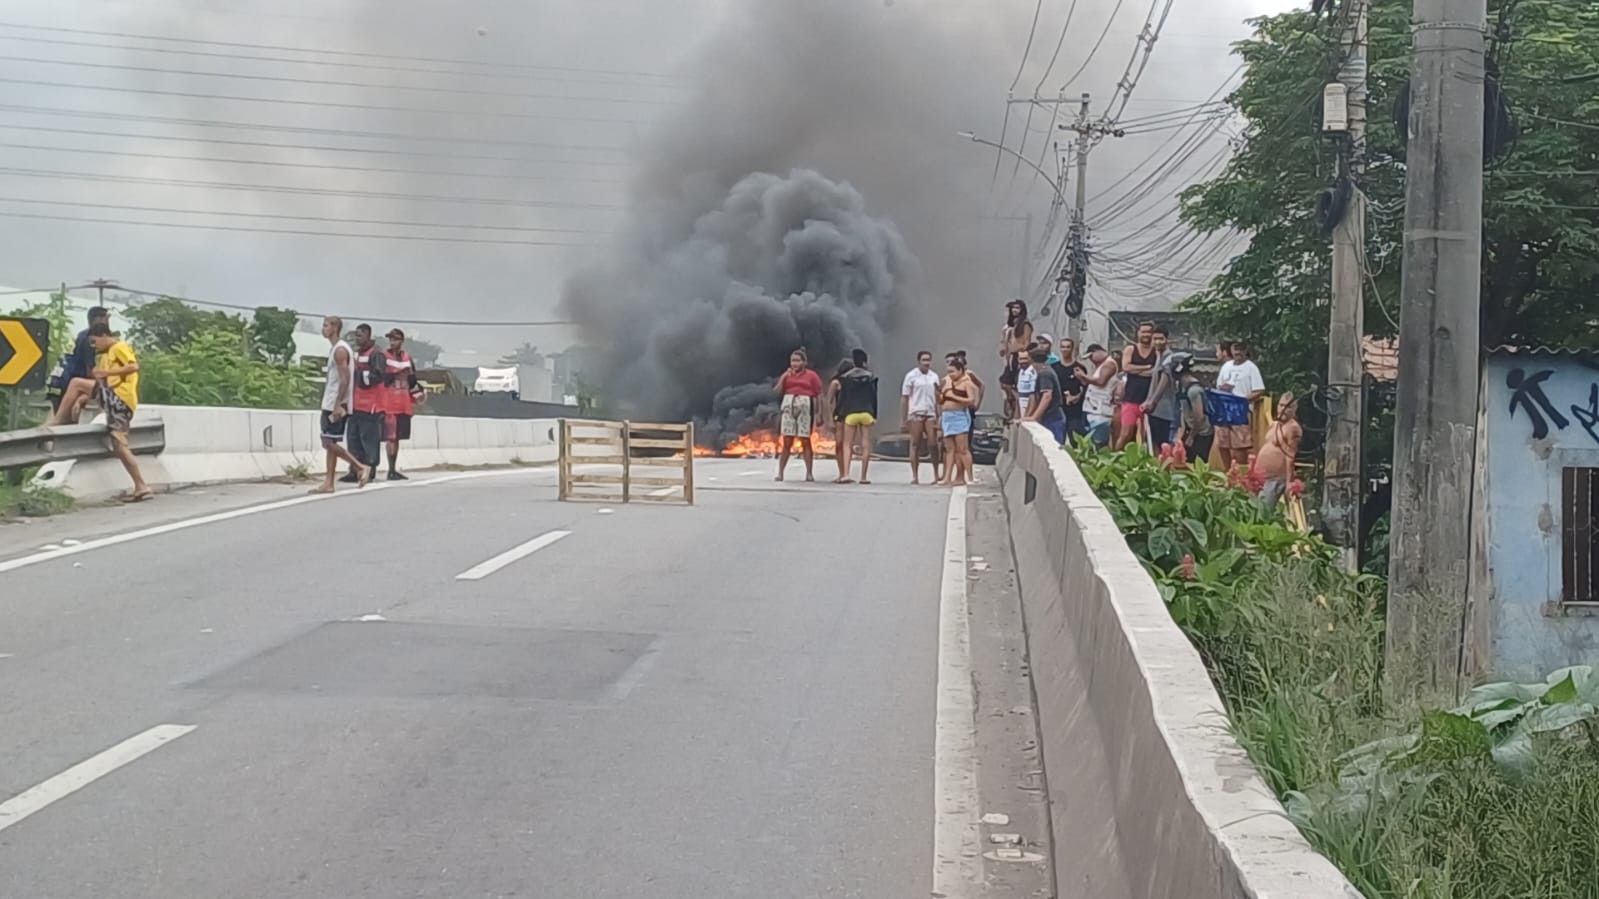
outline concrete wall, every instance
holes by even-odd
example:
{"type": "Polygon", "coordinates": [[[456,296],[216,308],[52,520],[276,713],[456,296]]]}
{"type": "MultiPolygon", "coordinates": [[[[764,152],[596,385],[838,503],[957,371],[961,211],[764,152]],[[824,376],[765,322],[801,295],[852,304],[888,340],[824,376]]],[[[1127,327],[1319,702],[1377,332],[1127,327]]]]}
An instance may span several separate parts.
{"type": "Polygon", "coordinates": [[[1222,704],[1195,649],[1172,621],[1156,588],[1067,454],[1036,424],[1016,430],[999,466],[1018,565],[1050,801],[1058,895],[1078,899],[1344,899],[1360,896],[1335,868],[1304,841],[1227,729],[1222,704]]]}
{"type": "MultiPolygon", "coordinates": [[[[141,457],[140,464],[147,481],[156,486],[179,486],[236,481],[266,480],[284,477],[287,469],[303,466],[317,473],[326,459],[320,445],[318,412],[145,405],[138,410],[136,421],[159,416],[166,425],[166,448],[159,456],[141,457]]],[[[546,462],[556,459],[556,420],[509,420],[416,416],[411,440],[401,447],[401,468],[414,470],[447,465],[480,465],[546,462]]],[[[90,499],[127,489],[126,475],[116,460],[99,460],[82,463],[57,463],[41,470],[36,481],[62,487],[80,498],[90,499]]]]}
{"type": "Polygon", "coordinates": [[[1539,679],[1558,667],[1599,661],[1599,620],[1592,609],[1562,606],[1562,468],[1599,466],[1599,410],[1590,407],[1599,384],[1599,362],[1574,356],[1538,353],[1490,356],[1483,374],[1486,415],[1489,593],[1491,655],[1487,677],[1526,680],[1539,679]]]}

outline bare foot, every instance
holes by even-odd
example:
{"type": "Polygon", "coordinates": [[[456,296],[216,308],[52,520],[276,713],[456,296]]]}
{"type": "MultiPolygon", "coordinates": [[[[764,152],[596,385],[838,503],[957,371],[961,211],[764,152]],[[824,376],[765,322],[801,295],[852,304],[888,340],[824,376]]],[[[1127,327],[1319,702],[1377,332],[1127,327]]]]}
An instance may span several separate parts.
{"type": "Polygon", "coordinates": [[[815,480],[814,476],[808,473],[805,478],[805,482],[814,482],[815,480]]]}
{"type": "Polygon", "coordinates": [[[322,485],[308,491],[309,494],[314,495],[322,495],[334,493],[334,487],[331,485],[322,485]]]}
{"type": "Polygon", "coordinates": [[[845,478],[838,478],[833,481],[833,483],[838,484],[852,484],[855,482],[851,479],[845,478]]]}
{"type": "Polygon", "coordinates": [[[783,473],[780,473],[773,479],[777,482],[783,482],[785,478],[783,473]]]}
{"type": "Polygon", "coordinates": [[[863,478],[859,483],[862,485],[870,485],[872,482],[869,480],[863,478]]]}
{"type": "MultiPolygon", "coordinates": [[[[357,480],[358,488],[363,488],[369,484],[374,470],[369,466],[361,466],[357,472],[357,480]]],[[[328,492],[332,492],[330,488],[328,492]]]]}

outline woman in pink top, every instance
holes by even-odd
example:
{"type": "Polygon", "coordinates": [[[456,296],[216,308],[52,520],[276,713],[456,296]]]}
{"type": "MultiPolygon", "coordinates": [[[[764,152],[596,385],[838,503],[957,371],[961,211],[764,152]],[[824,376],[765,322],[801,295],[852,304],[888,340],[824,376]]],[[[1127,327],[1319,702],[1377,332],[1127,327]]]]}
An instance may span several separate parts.
{"type": "Polygon", "coordinates": [[[780,432],[779,469],[775,480],[783,482],[793,443],[799,442],[803,456],[807,482],[814,481],[813,465],[814,461],[812,438],[817,401],[822,389],[821,381],[816,372],[808,368],[807,353],[801,347],[790,355],[790,367],[778,379],[777,388],[782,397],[780,432]]]}

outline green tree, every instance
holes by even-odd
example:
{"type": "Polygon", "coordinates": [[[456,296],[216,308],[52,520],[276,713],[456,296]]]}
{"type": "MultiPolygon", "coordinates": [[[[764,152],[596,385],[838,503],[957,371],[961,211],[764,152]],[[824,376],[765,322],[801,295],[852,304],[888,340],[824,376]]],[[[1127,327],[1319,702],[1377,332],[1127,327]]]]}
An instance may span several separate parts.
{"type": "Polygon", "coordinates": [[[251,345],[258,358],[275,365],[286,366],[293,364],[297,353],[294,334],[298,326],[299,316],[294,310],[268,306],[256,308],[249,330],[251,345]]]}
{"type": "Polygon", "coordinates": [[[406,346],[418,368],[426,369],[435,367],[443,350],[441,346],[424,339],[416,337],[407,338],[406,346]]]}
{"type": "MultiPolygon", "coordinates": [[[[1234,46],[1246,67],[1243,81],[1228,101],[1248,123],[1245,138],[1220,176],[1183,192],[1184,221],[1203,232],[1234,228],[1249,235],[1249,244],[1209,286],[1185,302],[1211,331],[1245,337],[1258,347],[1259,361],[1274,384],[1301,386],[1320,381],[1325,369],[1331,240],[1314,225],[1317,195],[1336,182],[1340,150],[1319,134],[1319,98],[1337,63],[1337,24],[1301,11],[1256,19],[1257,34],[1234,46]]],[[[1566,75],[1599,72],[1599,10],[1592,5],[1548,0],[1518,0],[1504,17],[1512,38],[1497,48],[1502,86],[1521,128],[1512,153],[1489,174],[1485,186],[1482,336],[1485,345],[1513,342],[1599,346],[1594,297],[1599,289],[1599,211],[1592,194],[1592,171],[1599,167],[1599,97],[1591,83],[1565,84],[1566,75]]],[[[1363,187],[1371,203],[1368,237],[1367,332],[1377,336],[1391,336],[1397,327],[1404,196],[1404,135],[1393,122],[1393,103],[1408,84],[1411,0],[1374,0],[1370,8],[1370,128],[1367,140],[1369,171],[1363,187]]],[[[1506,0],[1490,3],[1494,16],[1506,0]]]]}
{"type": "Polygon", "coordinates": [[[217,311],[200,310],[178,299],[164,297],[129,308],[122,314],[131,322],[128,337],[138,351],[145,352],[174,350],[202,331],[223,331],[243,337],[249,332],[245,322],[241,317],[217,311]]]}
{"type": "Polygon", "coordinates": [[[141,355],[141,399],[146,402],[164,404],[286,409],[307,408],[314,402],[316,386],[303,369],[271,364],[254,357],[246,336],[229,327],[213,327],[199,331],[172,349],[145,350],[141,355]]]}

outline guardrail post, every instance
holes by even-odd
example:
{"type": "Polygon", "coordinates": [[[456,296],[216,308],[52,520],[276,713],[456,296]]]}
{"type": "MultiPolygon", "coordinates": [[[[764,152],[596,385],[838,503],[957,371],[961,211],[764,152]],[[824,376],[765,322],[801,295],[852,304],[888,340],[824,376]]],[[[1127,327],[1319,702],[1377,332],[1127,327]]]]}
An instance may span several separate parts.
{"type": "Polygon", "coordinates": [[[571,455],[570,426],[568,420],[563,418],[558,421],[559,432],[558,441],[558,498],[563,501],[569,498],[571,490],[571,455]]]}

